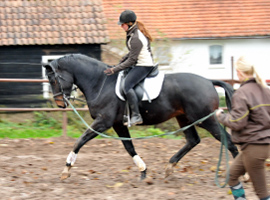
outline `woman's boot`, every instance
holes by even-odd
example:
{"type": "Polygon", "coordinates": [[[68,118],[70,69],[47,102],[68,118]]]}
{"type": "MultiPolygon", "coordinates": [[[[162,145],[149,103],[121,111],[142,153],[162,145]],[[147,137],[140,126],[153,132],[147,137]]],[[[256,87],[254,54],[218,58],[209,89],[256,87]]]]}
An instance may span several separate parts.
{"type": "Polygon", "coordinates": [[[143,120],[139,112],[138,103],[137,97],[135,91],[132,89],[131,89],[127,92],[126,96],[131,110],[131,125],[142,124],[143,122],[143,120]]]}
{"type": "Polygon", "coordinates": [[[231,186],[230,188],[234,197],[235,200],[246,200],[245,193],[245,192],[241,183],[238,184],[234,186],[231,186]]]}

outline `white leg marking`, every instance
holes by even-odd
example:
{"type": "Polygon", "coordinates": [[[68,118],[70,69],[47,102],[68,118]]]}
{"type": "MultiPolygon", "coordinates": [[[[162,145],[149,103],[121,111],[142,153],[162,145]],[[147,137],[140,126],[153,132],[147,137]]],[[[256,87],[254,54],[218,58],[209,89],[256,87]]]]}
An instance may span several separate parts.
{"type": "Polygon", "coordinates": [[[136,165],[136,167],[137,165],[140,171],[144,171],[146,168],[146,164],[144,162],[140,157],[141,156],[135,155],[133,158],[133,160],[136,165]]]}
{"type": "Polygon", "coordinates": [[[78,155],[73,152],[70,152],[67,158],[66,162],[69,164],[71,164],[71,166],[73,166],[76,160],[77,156],[78,155]]]}

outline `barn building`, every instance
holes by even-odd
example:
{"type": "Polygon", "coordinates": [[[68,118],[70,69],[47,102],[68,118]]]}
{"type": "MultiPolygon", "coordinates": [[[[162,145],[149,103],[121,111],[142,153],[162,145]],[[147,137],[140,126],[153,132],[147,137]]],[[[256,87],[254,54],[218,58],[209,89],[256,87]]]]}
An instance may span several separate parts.
{"type": "MultiPolygon", "coordinates": [[[[106,28],[104,15],[101,1],[91,0],[70,0],[66,1],[60,0],[52,0],[48,1],[36,0],[12,0],[10,1],[0,1],[0,27],[1,31],[0,48],[0,78],[40,79],[45,76],[40,62],[47,62],[66,54],[77,53],[81,53],[95,58],[101,60],[101,45],[106,44],[109,40],[106,28]]],[[[48,91],[44,91],[49,88],[42,83],[0,82],[0,107],[39,107],[47,101],[47,95],[48,91]]]]}

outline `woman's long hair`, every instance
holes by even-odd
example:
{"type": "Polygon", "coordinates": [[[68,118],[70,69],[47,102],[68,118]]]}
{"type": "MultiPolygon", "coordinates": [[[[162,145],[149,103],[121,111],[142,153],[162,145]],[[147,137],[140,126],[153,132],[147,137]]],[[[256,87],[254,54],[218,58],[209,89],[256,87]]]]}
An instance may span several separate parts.
{"type": "Polygon", "coordinates": [[[138,21],[136,21],[139,29],[149,40],[151,43],[153,40],[153,39],[149,32],[146,28],[144,24],[142,22],[138,21]]]}
{"type": "Polygon", "coordinates": [[[267,86],[266,82],[258,72],[256,68],[242,56],[243,57],[240,57],[236,63],[236,69],[244,73],[244,74],[254,76],[255,74],[255,79],[257,83],[263,87],[267,87],[267,86]]]}

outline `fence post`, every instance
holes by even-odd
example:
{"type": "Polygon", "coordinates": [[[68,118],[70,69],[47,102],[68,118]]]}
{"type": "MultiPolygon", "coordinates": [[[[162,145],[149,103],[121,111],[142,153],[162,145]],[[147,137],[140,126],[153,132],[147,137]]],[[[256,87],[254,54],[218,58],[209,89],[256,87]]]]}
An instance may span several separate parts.
{"type": "Polygon", "coordinates": [[[63,136],[66,137],[67,137],[67,112],[65,111],[63,111],[63,120],[62,124],[63,136]]]}

